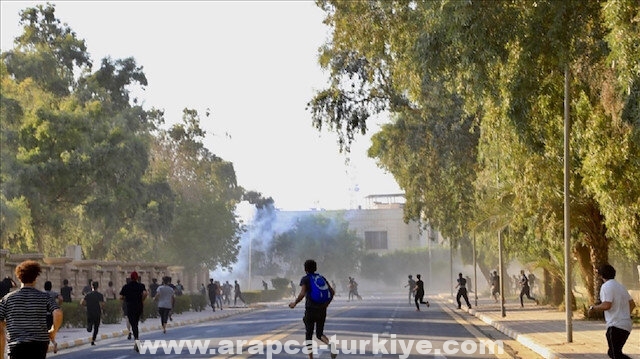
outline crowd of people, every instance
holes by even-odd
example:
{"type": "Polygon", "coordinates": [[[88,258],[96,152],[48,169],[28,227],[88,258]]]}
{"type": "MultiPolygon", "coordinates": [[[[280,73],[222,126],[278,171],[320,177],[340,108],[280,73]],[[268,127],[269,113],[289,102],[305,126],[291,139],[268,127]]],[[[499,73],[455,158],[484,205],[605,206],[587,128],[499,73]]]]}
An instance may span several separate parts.
{"type": "MultiPolygon", "coordinates": [[[[21,284],[20,288],[9,275],[0,282],[0,353],[4,353],[8,343],[10,358],[45,358],[51,342],[55,353],[57,349],[56,335],[63,321],[62,302],[72,302],[74,295],[73,289],[65,278],[59,292],[55,292],[50,281],[45,281],[43,290],[36,289],[36,280],[42,271],[40,263],[29,259],[17,265],[15,273],[21,284]]],[[[159,284],[154,278],[148,288],[141,282],[138,273],[134,271],[127,277],[127,282],[118,292],[110,281],[105,290],[101,292],[99,282],[89,280],[81,292],[79,304],[87,309],[87,331],[91,333],[91,346],[95,344],[106,301],[120,298],[129,334],[127,339],[134,339],[134,350],[138,351],[139,325],[145,301],[149,296],[154,302],[159,313],[163,334],[166,328],[176,301],[176,296],[184,295],[184,288],[179,279],[174,286],[171,277],[164,276],[159,284]]],[[[603,310],[607,325],[606,337],[611,357],[625,357],[622,350],[631,330],[630,314],[636,305],[624,287],[615,281],[615,269],[609,265],[603,265],[598,272],[604,283],[600,292],[601,304],[590,306],[589,313],[603,310]]],[[[296,290],[293,280],[291,286],[295,301],[288,305],[293,308],[306,297],[304,322],[307,340],[311,339],[315,331],[317,338],[326,343],[327,339],[323,332],[326,308],[336,294],[335,283],[330,284],[325,278],[315,273],[317,269],[316,261],[310,260],[304,263],[306,275],[300,281],[300,292],[295,296],[296,290]],[[326,291],[325,300],[313,299],[322,290],[326,291]]],[[[231,303],[231,291],[234,291],[234,306],[239,299],[246,306],[238,280],[232,285],[227,281],[223,284],[211,278],[208,285],[201,284],[200,294],[208,297],[213,311],[231,303]]],[[[424,299],[426,289],[419,273],[415,278],[410,274],[405,288],[409,288],[409,303],[414,302],[416,311],[420,311],[420,304],[431,305],[424,299]]],[[[535,277],[521,269],[518,281],[520,289],[519,297],[521,306],[525,297],[539,304],[537,299],[531,295],[535,277]]],[[[469,310],[471,305],[467,294],[471,291],[469,278],[459,272],[456,287],[457,291],[456,300],[460,310],[463,298],[469,310]]],[[[500,294],[500,276],[493,270],[489,280],[491,297],[496,300],[500,294]]],[[[358,292],[358,284],[352,276],[347,279],[348,301],[362,298],[358,292]]]]}
{"type": "MultiPolygon", "coordinates": [[[[5,277],[0,283],[0,353],[5,353],[8,344],[9,358],[31,358],[36,359],[45,358],[50,342],[55,353],[57,349],[56,335],[63,321],[62,303],[77,300],[79,305],[85,308],[87,321],[86,326],[87,332],[92,333],[90,344],[95,345],[105,307],[106,301],[120,299],[122,311],[128,331],[127,339],[134,339],[134,350],[139,352],[139,323],[143,312],[145,299],[150,298],[154,302],[159,315],[163,333],[166,333],[167,322],[172,320],[172,313],[175,306],[176,296],[184,295],[184,287],[179,279],[174,285],[170,276],[163,277],[160,282],[154,277],[148,287],[141,283],[139,274],[135,271],[131,272],[122,288],[116,290],[112,281],[108,282],[106,289],[102,290],[99,282],[89,279],[78,295],[67,279],[63,279],[59,292],[54,291],[52,281],[46,281],[42,290],[36,288],[36,280],[43,270],[37,261],[28,260],[21,263],[16,267],[15,274],[21,284],[20,288],[10,276],[5,277]]],[[[200,294],[209,296],[212,308],[222,309],[223,303],[230,305],[232,286],[228,281],[221,285],[212,279],[207,289],[201,284],[200,294]]],[[[238,299],[244,302],[238,281],[235,280],[235,303],[238,299]]]]}

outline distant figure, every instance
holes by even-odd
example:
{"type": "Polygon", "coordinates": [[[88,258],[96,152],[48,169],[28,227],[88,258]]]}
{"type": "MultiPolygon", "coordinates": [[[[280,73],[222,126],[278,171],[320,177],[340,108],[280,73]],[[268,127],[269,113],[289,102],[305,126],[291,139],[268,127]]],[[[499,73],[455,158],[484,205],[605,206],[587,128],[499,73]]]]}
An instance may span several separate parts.
{"type": "Polygon", "coordinates": [[[36,288],[36,280],[42,270],[38,262],[31,260],[21,262],[16,268],[14,272],[22,284],[20,289],[5,295],[0,301],[0,352],[4,357],[6,343],[9,347],[9,358],[14,359],[22,358],[35,359],[45,359],[48,350],[49,342],[55,342],[56,334],[63,321],[63,313],[55,299],[48,294],[36,288]],[[53,316],[53,324],[49,329],[46,317],[49,311],[53,316]]]}
{"type": "Polygon", "coordinates": [[[216,282],[214,282],[214,279],[210,278],[210,282],[207,287],[209,300],[213,311],[215,312],[216,303],[217,299],[216,300],[218,290],[218,286],[216,282]]]}
{"type": "Polygon", "coordinates": [[[296,288],[294,283],[292,280],[290,281],[291,293],[294,299],[296,296],[296,288]]]}
{"type": "Polygon", "coordinates": [[[267,282],[266,282],[263,280],[262,279],[263,290],[266,291],[268,290],[268,286],[267,282]]]}
{"type": "Polygon", "coordinates": [[[218,307],[221,311],[223,308],[223,292],[221,283],[219,281],[215,281],[216,287],[217,285],[216,296],[216,302],[218,306],[218,307]]]}
{"type": "Polygon", "coordinates": [[[158,278],[152,278],[152,282],[149,286],[150,297],[153,298],[155,298],[157,293],[157,290],[159,286],[157,279],[158,278]]]}
{"type": "Polygon", "coordinates": [[[428,301],[424,302],[424,293],[425,295],[424,287],[424,283],[421,279],[421,275],[417,273],[416,277],[417,279],[414,290],[415,290],[414,300],[416,307],[416,311],[420,311],[420,309],[419,305],[422,304],[426,304],[428,308],[430,305],[428,301]]]}
{"type": "Polygon", "coordinates": [[[523,301],[523,297],[526,295],[527,298],[536,302],[536,305],[539,304],[538,300],[530,295],[530,290],[528,277],[525,275],[525,271],[521,269],[520,275],[521,273],[520,283],[521,287],[521,291],[519,296],[521,305],[521,307],[524,307],[523,301]]]}
{"type": "Polygon", "coordinates": [[[359,295],[358,290],[358,284],[354,277],[349,277],[349,300],[350,300],[357,297],[360,301],[363,298],[359,295]]]}
{"type": "Polygon", "coordinates": [[[472,308],[470,303],[469,300],[466,286],[467,282],[466,278],[464,278],[462,273],[459,273],[459,276],[457,280],[457,284],[455,288],[458,288],[456,299],[458,305],[458,309],[461,309],[461,296],[465,301],[469,309],[471,309],[472,308]]]}
{"type": "Polygon", "coordinates": [[[408,277],[408,281],[406,285],[403,287],[407,288],[408,286],[409,290],[409,304],[411,305],[413,294],[414,296],[415,285],[416,287],[416,282],[411,274],[409,274],[408,277]]]}
{"type": "MultiPolygon", "coordinates": [[[[166,279],[168,283],[167,285],[173,289],[175,295],[178,295],[178,287],[172,283],[172,277],[170,276],[166,276],[166,279]]],[[[174,320],[172,319],[173,307],[169,314],[169,321],[170,321],[174,320]]],[[[165,277],[163,277],[163,282],[165,279],[165,277]]]]}
{"type": "Polygon", "coordinates": [[[201,283],[200,292],[201,295],[206,296],[207,292],[206,287],[205,289],[204,283],[201,283]]]}
{"type": "MultiPolygon", "coordinates": [[[[517,295],[519,290],[518,288],[520,287],[520,280],[517,275],[513,275],[511,278],[513,293],[517,295]]],[[[508,279],[508,276],[507,277],[508,279]]]]}
{"type": "Polygon", "coordinates": [[[467,282],[467,290],[469,293],[473,293],[472,286],[472,282],[470,277],[468,276],[465,277],[465,278],[467,282]]]}
{"type": "Polygon", "coordinates": [[[63,298],[63,302],[72,302],[72,295],[73,287],[69,286],[69,282],[66,278],[63,281],[63,286],[61,289],[61,293],[60,293],[63,298]]]}
{"type": "Polygon", "coordinates": [[[497,270],[494,270],[493,274],[491,277],[491,295],[495,300],[496,304],[498,301],[498,297],[500,293],[500,277],[497,272],[497,270]]]}
{"type": "Polygon", "coordinates": [[[175,299],[174,290],[168,286],[168,278],[164,276],[162,284],[157,288],[156,295],[152,298],[157,304],[163,331],[166,335],[166,325],[171,311],[175,303],[175,299]]]}
{"type": "Polygon", "coordinates": [[[101,322],[101,315],[104,309],[105,301],[104,296],[97,291],[99,283],[94,281],[92,284],[92,291],[84,296],[81,302],[81,306],[86,306],[87,312],[87,332],[91,332],[93,328],[93,333],[91,341],[91,346],[95,345],[95,341],[97,337],[99,326],[101,322]]]}
{"type": "MultiPolygon", "coordinates": [[[[62,302],[62,296],[57,293],[58,292],[52,291],[52,282],[47,280],[44,284],[44,289],[47,294],[56,301],[56,303],[60,306],[62,302]]],[[[47,328],[50,329],[53,325],[53,313],[51,312],[47,312],[47,328]]],[[[52,340],[52,344],[55,350],[57,351],[57,342],[53,341],[52,340]]]]}
{"type": "Polygon", "coordinates": [[[629,336],[633,326],[631,318],[631,313],[634,309],[636,305],[626,288],[614,279],[616,274],[616,269],[607,263],[598,269],[598,274],[604,282],[601,287],[600,292],[600,304],[590,306],[589,311],[604,311],[607,329],[606,336],[608,347],[608,356],[611,358],[631,358],[621,352],[629,336]]]}
{"type": "Polygon", "coordinates": [[[242,296],[240,286],[237,280],[235,280],[234,283],[234,306],[236,305],[237,301],[237,299],[240,299],[246,307],[246,303],[242,296]]]}
{"type": "Polygon", "coordinates": [[[88,279],[88,281],[87,285],[83,287],[82,291],[82,295],[84,296],[92,291],[91,284],[92,286],[92,279],[88,279]]]}
{"type": "Polygon", "coordinates": [[[0,298],[4,297],[7,294],[14,288],[18,286],[16,284],[14,281],[10,276],[6,276],[1,282],[0,280],[0,298]]]}
{"type": "Polygon", "coordinates": [[[108,302],[110,300],[114,300],[117,298],[117,294],[115,288],[112,286],[114,285],[112,281],[109,281],[108,283],[108,287],[105,291],[105,298],[108,302]]]}
{"type": "Polygon", "coordinates": [[[528,276],[528,280],[531,294],[533,295],[535,290],[536,277],[531,271],[528,276]]]}
{"type": "Polygon", "coordinates": [[[177,280],[174,291],[176,296],[180,296],[183,295],[184,291],[184,286],[182,285],[180,280],[177,280]]]}
{"type": "Polygon", "coordinates": [[[223,295],[223,300],[224,304],[229,305],[230,305],[230,301],[232,286],[229,282],[228,280],[222,285],[223,295]]]}

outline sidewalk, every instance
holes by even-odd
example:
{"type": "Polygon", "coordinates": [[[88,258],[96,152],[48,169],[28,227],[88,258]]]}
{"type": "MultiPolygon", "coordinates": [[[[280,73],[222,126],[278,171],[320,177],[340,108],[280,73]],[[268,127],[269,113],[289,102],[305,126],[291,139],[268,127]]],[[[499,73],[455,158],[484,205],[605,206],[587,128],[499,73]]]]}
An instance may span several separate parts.
{"type": "MultiPolygon", "coordinates": [[[[604,321],[589,321],[582,319],[581,311],[574,312],[572,319],[572,327],[573,339],[572,343],[567,343],[566,312],[547,306],[536,306],[535,303],[525,298],[524,308],[520,307],[519,299],[506,299],[506,316],[502,318],[500,305],[490,298],[478,296],[478,305],[467,312],[471,314],[490,325],[547,359],[565,358],[570,359],[603,359],[608,358],[607,353],[608,348],[605,336],[606,327],[604,321]]],[[[636,323],[622,352],[634,359],[640,359],[640,326],[636,323]]],[[[453,310],[457,310],[457,302],[448,294],[440,294],[439,297],[445,300],[453,310]]],[[[469,299],[473,306],[475,298],[474,293],[469,293],[469,299]]],[[[467,311],[466,306],[462,300],[463,305],[461,311],[467,311]]]]}
{"type": "MultiPolygon", "coordinates": [[[[210,307],[206,310],[199,312],[195,312],[191,311],[173,315],[173,321],[167,322],[167,330],[177,327],[215,320],[243,313],[247,313],[264,306],[263,304],[255,304],[248,307],[225,307],[221,310],[212,311],[210,307]]],[[[58,353],[64,352],[65,349],[82,345],[89,345],[91,341],[92,333],[88,333],[85,328],[67,328],[63,327],[58,332],[56,338],[58,345],[58,353]]],[[[125,322],[125,318],[118,324],[101,324],[99,328],[98,336],[96,340],[96,345],[100,345],[100,341],[105,339],[121,337],[126,338],[128,334],[125,322]]],[[[143,333],[162,330],[159,318],[148,318],[146,321],[139,324],[140,339],[144,339],[143,333]]],[[[53,355],[53,346],[50,344],[48,357],[53,355]]]]}

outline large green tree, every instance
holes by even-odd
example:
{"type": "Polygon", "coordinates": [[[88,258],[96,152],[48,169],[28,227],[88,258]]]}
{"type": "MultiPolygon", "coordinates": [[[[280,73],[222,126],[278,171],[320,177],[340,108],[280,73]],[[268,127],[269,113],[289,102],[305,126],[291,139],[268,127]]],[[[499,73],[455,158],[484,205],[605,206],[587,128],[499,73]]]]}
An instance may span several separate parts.
{"type": "Polygon", "coordinates": [[[241,228],[235,216],[235,206],[244,190],[237,185],[233,165],[214,155],[201,144],[204,133],[199,126],[197,111],[185,110],[183,122],[164,131],[164,112],[158,109],[144,110],[131,95],[132,86],[147,86],[146,75],[133,58],[119,59],[103,58],[98,69],[94,71],[85,45],[68,26],[55,17],[55,6],[48,4],[22,10],[20,23],[24,28],[23,34],[16,39],[15,48],[1,54],[0,133],[0,234],[1,246],[17,253],[39,251],[48,256],[61,256],[69,243],[83,245],[85,257],[91,259],[144,260],[184,265],[190,268],[229,266],[237,255],[237,236],[241,228]]]}
{"type": "MultiPolygon", "coordinates": [[[[139,205],[136,201],[142,189],[141,177],[147,166],[147,149],[138,136],[145,126],[145,117],[141,107],[129,105],[127,86],[134,83],[146,86],[146,78],[132,59],[113,62],[105,58],[100,69],[91,75],[91,65],[84,43],[65,25],[55,18],[53,5],[41,5],[21,11],[21,23],[24,27],[24,33],[16,39],[15,49],[2,54],[3,68],[3,100],[11,104],[2,121],[3,137],[8,140],[3,148],[11,157],[4,168],[7,182],[3,183],[4,196],[9,203],[24,197],[29,208],[35,245],[26,249],[39,251],[51,255],[61,255],[68,241],[84,245],[90,258],[101,258],[107,254],[111,237],[130,219],[139,205]],[[70,230],[69,225],[81,221],[84,216],[101,224],[92,223],[91,227],[100,226],[101,235],[95,237],[84,231],[70,230]]],[[[15,234],[7,233],[8,237],[18,239],[15,234]]]]}
{"type": "Polygon", "coordinates": [[[239,236],[243,228],[234,211],[237,204],[241,201],[244,190],[237,183],[232,163],[225,161],[212,153],[203,145],[202,140],[206,133],[200,126],[200,117],[197,111],[184,109],[182,122],[174,125],[166,131],[160,131],[152,151],[153,164],[150,177],[167,178],[168,184],[175,195],[170,202],[174,207],[171,229],[155,232],[163,235],[157,246],[160,257],[186,266],[190,269],[195,269],[205,266],[212,269],[218,267],[230,267],[234,262],[238,253],[239,236]]]}
{"type": "Polygon", "coordinates": [[[551,258],[561,244],[562,222],[562,149],[564,68],[571,72],[571,105],[573,119],[571,197],[574,248],[593,300],[597,292],[595,268],[608,260],[608,247],[613,240],[625,248],[637,248],[640,240],[640,185],[630,178],[640,177],[640,149],[638,118],[638,54],[640,50],[637,1],[549,1],[477,2],[455,1],[379,1],[359,2],[326,0],[316,2],[327,14],[325,22],[333,28],[332,37],[321,50],[320,64],[331,72],[330,87],[318,92],[310,104],[316,127],[336,130],[341,148],[348,150],[355,133],[367,131],[367,120],[387,109],[394,120],[375,136],[370,154],[393,174],[407,195],[406,217],[430,220],[448,237],[460,238],[491,223],[490,231],[511,227],[510,251],[526,253],[523,257],[551,258]]]}

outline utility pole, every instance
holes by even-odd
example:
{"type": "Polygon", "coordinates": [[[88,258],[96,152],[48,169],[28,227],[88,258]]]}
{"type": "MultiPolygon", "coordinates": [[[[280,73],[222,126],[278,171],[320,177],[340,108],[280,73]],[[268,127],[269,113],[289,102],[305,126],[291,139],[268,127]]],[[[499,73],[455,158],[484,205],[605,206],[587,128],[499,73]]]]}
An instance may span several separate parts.
{"type": "Polygon", "coordinates": [[[569,83],[570,74],[568,63],[565,67],[564,96],[564,239],[565,281],[565,299],[566,321],[566,328],[567,342],[570,343],[573,341],[572,334],[572,313],[571,290],[571,254],[570,217],[570,188],[569,184],[570,176],[570,160],[569,153],[571,121],[569,115],[570,104],[569,83]]]}

